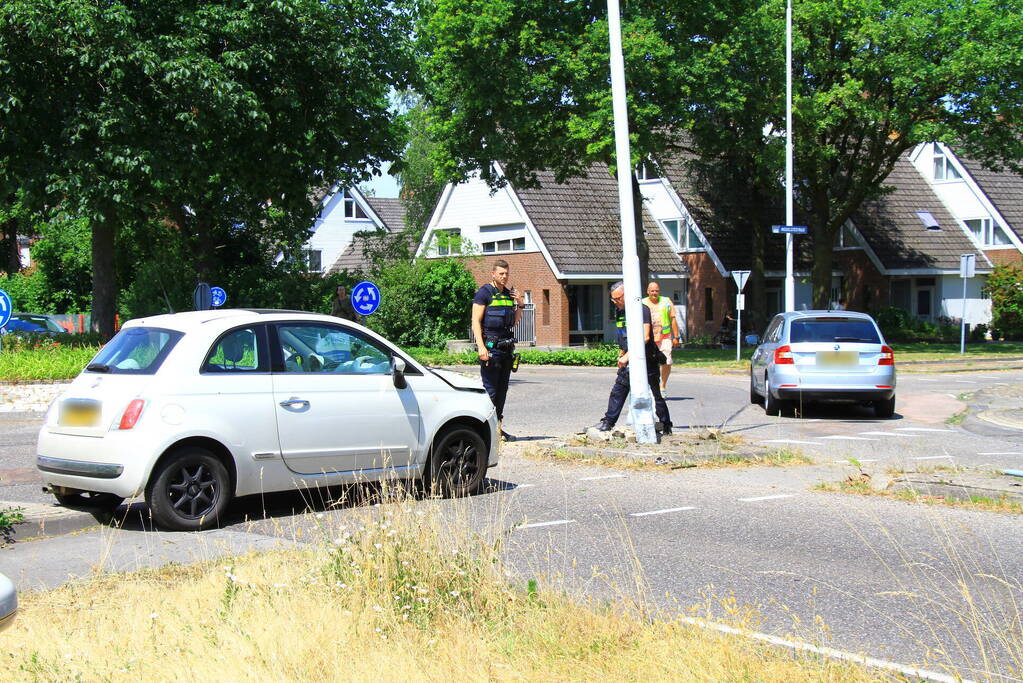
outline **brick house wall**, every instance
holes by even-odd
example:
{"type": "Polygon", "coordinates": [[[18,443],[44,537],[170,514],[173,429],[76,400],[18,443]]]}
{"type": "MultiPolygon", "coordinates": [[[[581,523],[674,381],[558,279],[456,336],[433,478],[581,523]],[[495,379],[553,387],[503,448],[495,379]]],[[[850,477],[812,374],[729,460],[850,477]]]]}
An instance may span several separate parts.
{"type": "Polygon", "coordinates": [[[707,252],[679,253],[682,261],[686,264],[690,274],[687,307],[687,336],[714,335],[719,331],[725,313],[734,309],[734,301],[730,301],[729,280],[723,278],[707,252]],[[708,303],[707,289],[711,289],[711,297],[708,303]]]}
{"type": "Polygon", "coordinates": [[[843,250],[833,252],[833,261],[835,269],[841,271],[844,276],[843,294],[847,299],[847,310],[869,312],[874,311],[889,304],[889,290],[888,279],[876,267],[864,251],[859,250],[843,250]]]}
{"type": "Polygon", "coordinates": [[[541,346],[567,346],[569,342],[569,307],[567,294],[564,286],[555,276],[540,252],[527,253],[493,254],[468,260],[467,266],[480,286],[490,281],[493,262],[502,258],[509,263],[509,286],[516,286],[521,292],[530,291],[535,310],[536,345],[541,346]]]}
{"type": "Polygon", "coordinates": [[[990,250],[985,250],[984,253],[994,266],[1005,265],[1010,265],[1019,266],[1023,265],[1023,253],[1016,249],[994,249],[990,250]]]}

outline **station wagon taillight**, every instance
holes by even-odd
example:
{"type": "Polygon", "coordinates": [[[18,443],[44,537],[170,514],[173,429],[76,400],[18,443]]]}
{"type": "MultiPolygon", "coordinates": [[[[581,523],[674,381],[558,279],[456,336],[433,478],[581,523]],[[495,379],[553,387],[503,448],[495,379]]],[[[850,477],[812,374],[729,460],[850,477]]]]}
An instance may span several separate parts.
{"type": "Polygon", "coordinates": [[[135,426],[145,406],[145,400],[141,399],[134,399],[127,406],[121,418],[118,429],[121,430],[130,430],[135,426]]]}
{"type": "Polygon", "coordinates": [[[882,345],[880,356],[878,361],[878,365],[894,365],[894,356],[893,349],[886,345],[882,345]]]}
{"type": "Polygon", "coordinates": [[[784,345],[775,349],[774,356],[774,364],[794,364],[792,353],[789,345],[784,345]]]}

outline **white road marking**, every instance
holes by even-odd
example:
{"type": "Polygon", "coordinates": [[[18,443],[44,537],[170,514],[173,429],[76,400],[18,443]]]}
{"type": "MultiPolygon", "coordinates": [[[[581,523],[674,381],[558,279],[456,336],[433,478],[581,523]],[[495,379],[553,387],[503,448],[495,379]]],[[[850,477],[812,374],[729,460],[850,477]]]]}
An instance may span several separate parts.
{"type": "Polygon", "coordinates": [[[934,382],[938,381],[938,379],[928,378],[913,378],[914,380],[922,382],[934,382]]]}
{"type": "Polygon", "coordinates": [[[925,456],[908,458],[911,460],[931,460],[947,458],[948,459],[954,459],[955,456],[945,455],[941,455],[937,456],[925,456]]]}
{"type": "Polygon", "coordinates": [[[1014,452],[978,452],[977,455],[1023,455],[1023,452],[1016,451],[1014,452]]]}
{"type": "Polygon", "coordinates": [[[955,394],[949,393],[944,394],[954,399],[956,399],[958,398],[955,394]]]}
{"type": "Polygon", "coordinates": [[[893,437],[910,438],[914,435],[908,434],[903,434],[890,432],[872,431],[865,431],[863,432],[859,432],[859,434],[864,435],[869,435],[882,436],[893,437]]]}
{"type": "Polygon", "coordinates": [[[909,666],[895,662],[875,658],[827,647],[818,646],[803,642],[786,639],[773,635],[741,629],[693,617],[678,617],[678,619],[691,625],[732,635],[737,635],[798,651],[813,653],[834,659],[856,663],[867,667],[890,671],[912,678],[917,678],[935,683],[974,683],[974,681],[947,674],[909,666]]]}
{"type": "Polygon", "coordinates": [[[579,481],[588,481],[608,479],[619,478],[625,478],[625,475],[621,474],[610,474],[608,475],[604,475],[588,477],[581,478],[579,481]]]}
{"type": "MultiPolygon", "coordinates": [[[[855,458],[856,462],[864,463],[879,462],[875,459],[863,459],[855,458]]],[[[845,459],[843,460],[836,460],[832,462],[839,464],[852,464],[851,459],[845,459]]]]}
{"type": "Polygon", "coordinates": [[[772,495],[756,497],[746,498],[741,498],[737,500],[740,502],[755,502],[768,500],[779,499],[794,497],[794,494],[780,494],[776,495],[772,495]]]}
{"type": "Polygon", "coordinates": [[[542,527],[557,525],[563,525],[572,523],[576,520],[555,520],[557,521],[542,522],[526,524],[521,524],[516,527],[520,529],[542,527]]]}
{"type": "Polygon", "coordinates": [[[832,436],[819,437],[823,440],[846,440],[869,441],[876,441],[879,439],[875,439],[864,437],[858,436],[836,435],[830,435],[832,436]]]}
{"type": "Polygon", "coordinates": [[[896,428],[896,431],[930,432],[947,433],[956,431],[951,429],[934,428],[914,427],[903,427],[901,428],[896,428]]]}
{"type": "Polygon", "coordinates": [[[791,439],[774,439],[772,440],[764,440],[759,443],[788,443],[799,444],[822,445],[815,441],[810,441],[791,439]]]}
{"type": "Polygon", "coordinates": [[[977,382],[978,381],[970,380],[960,380],[956,379],[958,380],[953,380],[957,383],[961,383],[976,384],[977,382]]]}
{"type": "Polygon", "coordinates": [[[524,484],[519,484],[515,485],[515,488],[521,488],[534,487],[537,485],[535,484],[530,483],[526,483],[524,484]]]}
{"type": "Polygon", "coordinates": [[[663,514],[682,511],[693,510],[697,508],[690,506],[680,507],[644,512],[634,513],[630,513],[630,516],[634,516],[638,517],[643,516],[663,514]]]}

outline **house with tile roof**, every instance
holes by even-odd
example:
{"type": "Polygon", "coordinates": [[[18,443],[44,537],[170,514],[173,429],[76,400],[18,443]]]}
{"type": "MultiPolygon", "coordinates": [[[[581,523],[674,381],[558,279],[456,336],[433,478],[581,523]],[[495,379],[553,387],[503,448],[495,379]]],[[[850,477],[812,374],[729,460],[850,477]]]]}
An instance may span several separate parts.
{"type": "MultiPolygon", "coordinates": [[[[445,187],[415,256],[425,258],[448,257],[453,235],[471,243],[482,256],[469,262],[478,283],[488,282],[493,261],[500,258],[509,262],[511,284],[522,290],[533,315],[536,345],[562,346],[613,339],[615,333],[608,286],[622,278],[620,221],[618,210],[617,183],[606,166],[593,166],[585,176],[558,183],[551,172],[538,173],[539,188],[519,188],[509,183],[495,191],[477,177],[445,187]]],[[[649,213],[644,212],[644,229],[649,247],[649,268],[651,277],[661,282],[662,292],[684,307],[686,267],[649,213]]]]}
{"type": "MultiPolygon", "coordinates": [[[[912,152],[902,157],[885,183],[888,192],[864,204],[838,233],[833,253],[832,302],[845,298],[850,310],[871,311],[892,304],[926,320],[961,317],[963,298],[959,268],[960,254],[976,254],[977,275],[989,274],[992,264],[987,251],[972,239],[962,221],[956,218],[914,163],[912,152]]],[[[738,187],[734,197],[707,199],[692,169],[693,156],[678,155],[657,162],[657,172],[639,181],[647,208],[688,268],[689,334],[711,334],[719,329],[721,319],[734,304],[736,291],[731,279],[732,270],[751,270],[753,253],[750,232],[727,218],[747,201],[738,187]],[[736,204],[724,211],[721,201],[736,204]]],[[[765,253],[765,282],[767,309],[765,319],[782,310],[785,269],[783,236],[768,235],[765,253]]],[[[796,237],[796,309],[811,307],[809,239],[796,237]]],[[[970,280],[966,298],[968,323],[990,321],[990,302],[982,294],[983,277],[970,280]]],[[[784,214],[778,206],[779,224],[784,214]]]]}
{"type": "Polygon", "coordinates": [[[355,233],[347,246],[328,269],[328,273],[347,271],[351,273],[366,273],[373,264],[368,255],[370,251],[381,248],[383,241],[392,239],[406,229],[406,208],[400,198],[366,197],[367,201],[381,222],[380,226],[374,225],[374,229],[355,233]]]}
{"type": "MultiPolygon", "coordinates": [[[[308,261],[310,271],[324,273],[337,270],[337,261],[352,245],[357,234],[364,236],[370,233],[387,233],[401,230],[404,226],[404,210],[399,200],[367,196],[355,187],[343,187],[335,185],[313,200],[319,204],[319,212],[314,222],[311,235],[304,246],[303,251],[308,261]]],[[[361,256],[364,250],[360,249],[356,252],[361,256]]]]}

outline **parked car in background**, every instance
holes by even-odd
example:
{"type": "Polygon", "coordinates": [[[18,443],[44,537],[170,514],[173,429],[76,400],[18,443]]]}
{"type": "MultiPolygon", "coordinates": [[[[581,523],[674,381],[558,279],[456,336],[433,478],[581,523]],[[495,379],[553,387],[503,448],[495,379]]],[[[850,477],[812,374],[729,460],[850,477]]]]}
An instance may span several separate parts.
{"type": "Polygon", "coordinates": [[[18,607],[17,593],[14,585],[7,576],[0,574],[0,630],[4,630],[12,624],[15,618],[18,607]]]}
{"type": "Polygon", "coordinates": [[[233,496],[379,480],[388,477],[425,480],[436,492],[457,497],[481,489],[487,469],[497,463],[496,414],[479,380],[423,366],[382,337],[360,325],[325,315],[299,312],[231,309],[162,315],[129,321],[50,407],[38,437],[37,466],[45,483],[62,504],[114,508],[124,499],[144,494],[156,523],[169,529],[194,530],[217,525],[233,496]]]}
{"type": "Polygon", "coordinates": [[[7,331],[14,331],[51,334],[55,335],[68,333],[69,332],[52,317],[45,314],[23,313],[14,312],[11,316],[11,318],[6,327],[7,331]]]}
{"type": "Polygon", "coordinates": [[[896,377],[894,354],[874,320],[867,314],[844,311],[809,310],[781,313],[773,318],[752,357],[750,376],[750,399],[752,403],[762,403],[767,415],[776,415],[808,402],[827,400],[855,401],[872,405],[877,417],[892,417],[895,407],[896,377]]]}

